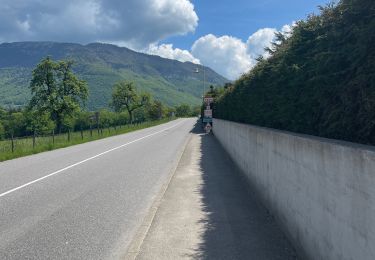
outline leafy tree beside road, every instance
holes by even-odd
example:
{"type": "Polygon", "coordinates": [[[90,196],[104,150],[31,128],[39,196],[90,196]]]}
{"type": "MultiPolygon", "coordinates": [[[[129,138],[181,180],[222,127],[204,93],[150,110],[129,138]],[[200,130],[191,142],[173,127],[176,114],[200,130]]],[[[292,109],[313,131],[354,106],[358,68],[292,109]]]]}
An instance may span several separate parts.
{"type": "Polygon", "coordinates": [[[148,112],[148,114],[150,118],[155,120],[156,119],[160,119],[165,115],[166,111],[166,109],[164,105],[161,101],[155,100],[150,105],[148,112]]]}
{"type": "Polygon", "coordinates": [[[111,106],[113,107],[116,112],[121,112],[125,110],[128,112],[131,123],[134,119],[134,111],[146,105],[150,105],[150,98],[151,100],[150,94],[146,93],[138,94],[136,89],[133,83],[124,81],[122,81],[115,84],[113,89],[111,106]]]}
{"type": "Polygon", "coordinates": [[[76,76],[72,71],[73,61],[53,61],[49,56],[41,61],[33,71],[30,87],[32,95],[28,108],[32,111],[36,111],[39,115],[49,114],[51,119],[56,125],[58,131],[61,132],[64,120],[68,117],[72,117],[74,113],[80,110],[80,106],[85,102],[88,96],[88,88],[86,82],[79,79],[76,76]]]}
{"type": "Polygon", "coordinates": [[[22,132],[22,130],[25,126],[25,119],[21,111],[13,111],[7,115],[5,123],[5,129],[9,136],[17,136],[21,134],[22,132]]]}
{"type": "Polygon", "coordinates": [[[4,137],[5,133],[5,129],[2,123],[0,121],[0,139],[1,141],[4,137]]]}
{"type": "MultiPolygon", "coordinates": [[[[32,110],[26,110],[23,116],[26,123],[26,127],[25,130],[32,133],[40,133],[42,132],[49,131],[55,128],[55,124],[50,118],[49,114],[44,112],[45,113],[39,113],[38,111],[32,110]]],[[[21,135],[20,133],[19,136],[21,135]]]]}
{"type": "Polygon", "coordinates": [[[191,116],[191,109],[189,105],[185,104],[182,104],[176,107],[176,116],[179,117],[187,117],[191,116]]]}
{"type": "Polygon", "coordinates": [[[84,105],[88,95],[88,90],[86,82],[79,79],[72,71],[73,61],[53,61],[49,56],[40,62],[35,68],[33,72],[30,87],[32,97],[27,107],[21,108],[14,108],[4,109],[0,107],[0,140],[22,137],[33,136],[33,138],[44,135],[51,135],[55,129],[55,134],[59,134],[68,132],[68,142],[70,139],[70,131],[78,131],[82,134],[84,130],[90,130],[90,136],[94,128],[99,132],[107,128],[109,133],[111,127],[115,128],[130,122],[143,122],[153,120],[159,120],[176,114],[181,117],[197,115],[196,108],[192,109],[189,105],[181,105],[177,107],[168,107],[159,100],[153,100],[149,93],[139,93],[133,83],[125,81],[119,82],[114,85],[111,104],[113,111],[104,108],[99,111],[86,111],[80,108],[84,105]]]}

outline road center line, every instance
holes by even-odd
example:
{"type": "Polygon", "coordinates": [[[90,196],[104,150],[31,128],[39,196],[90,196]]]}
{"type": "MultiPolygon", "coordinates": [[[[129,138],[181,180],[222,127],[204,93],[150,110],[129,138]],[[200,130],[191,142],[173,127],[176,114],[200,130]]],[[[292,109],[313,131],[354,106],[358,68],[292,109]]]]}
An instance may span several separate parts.
{"type": "Polygon", "coordinates": [[[164,132],[173,128],[179,125],[183,122],[186,120],[184,120],[172,126],[167,128],[148,135],[142,137],[119,146],[93,156],[73,164],[42,177],[12,189],[0,194],[0,198],[5,196],[16,191],[41,181],[47,178],[51,177],[69,169],[101,156],[129,145],[160,133],[164,132]]]}

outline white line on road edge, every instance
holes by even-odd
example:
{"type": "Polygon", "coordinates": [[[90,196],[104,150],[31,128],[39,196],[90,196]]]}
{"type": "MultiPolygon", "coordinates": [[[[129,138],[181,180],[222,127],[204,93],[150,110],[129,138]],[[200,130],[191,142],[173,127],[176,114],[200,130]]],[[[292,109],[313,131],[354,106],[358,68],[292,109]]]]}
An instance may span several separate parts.
{"type": "Polygon", "coordinates": [[[185,121],[185,120],[182,121],[170,127],[156,132],[137,139],[119,146],[106,151],[76,163],[61,169],[42,177],[22,185],[18,187],[12,189],[0,194],[0,198],[5,196],[11,193],[26,187],[43,180],[47,178],[51,177],[64,171],[74,167],[91,160],[101,156],[108,153],[126,146],[152,136],[163,132],[173,128],[181,124],[181,123],[185,121]]]}

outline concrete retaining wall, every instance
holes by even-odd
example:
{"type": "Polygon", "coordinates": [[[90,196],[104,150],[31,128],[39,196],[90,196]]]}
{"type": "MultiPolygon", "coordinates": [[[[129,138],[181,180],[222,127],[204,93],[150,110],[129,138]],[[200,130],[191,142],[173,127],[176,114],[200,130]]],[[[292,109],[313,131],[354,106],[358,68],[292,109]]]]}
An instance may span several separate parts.
{"type": "Polygon", "coordinates": [[[279,131],[221,120],[214,119],[214,134],[243,172],[265,205],[278,220],[296,247],[309,259],[336,259],[371,260],[375,259],[375,151],[374,147],[365,146],[279,131]]]}

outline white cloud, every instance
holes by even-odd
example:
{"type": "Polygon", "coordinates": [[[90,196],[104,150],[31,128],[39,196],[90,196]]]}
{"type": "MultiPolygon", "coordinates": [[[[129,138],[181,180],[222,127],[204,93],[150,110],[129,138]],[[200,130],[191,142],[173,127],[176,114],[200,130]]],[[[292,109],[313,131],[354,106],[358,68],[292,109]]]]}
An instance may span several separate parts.
{"type": "Polygon", "coordinates": [[[264,50],[265,47],[270,47],[271,43],[275,38],[275,34],[277,30],[273,28],[264,28],[259,30],[250,36],[247,41],[247,51],[249,55],[250,55],[252,59],[255,59],[261,55],[264,55],[265,51],[264,50]]]}
{"type": "MultiPolygon", "coordinates": [[[[247,72],[257,63],[256,58],[261,55],[267,57],[268,55],[264,49],[271,46],[271,44],[275,39],[275,34],[277,30],[273,28],[264,28],[258,30],[250,36],[246,42],[243,41],[237,38],[225,35],[226,36],[216,37],[215,35],[209,34],[200,38],[193,44],[191,52],[195,58],[199,59],[201,63],[208,66],[229,79],[233,80],[237,78],[242,74],[247,72]]],[[[281,30],[284,34],[289,34],[291,31],[294,25],[284,25],[281,30]]]]}
{"type": "MultiPolygon", "coordinates": [[[[194,31],[198,24],[198,17],[194,9],[194,5],[188,0],[53,0],[0,0],[0,41],[54,41],[88,43],[97,41],[117,44],[164,57],[181,61],[189,61],[209,66],[221,74],[231,79],[236,78],[253,67],[256,63],[255,59],[260,55],[264,55],[264,47],[269,46],[270,42],[274,40],[276,29],[270,28],[260,29],[248,38],[246,42],[240,39],[226,35],[219,37],[209,34],[196,40],[190,51],[175,48],[170,44],[157,44],[162,40],[170,36],[183,35],[194,31]]],[[[281,31],[287,34],[294,26],[284,25],[281,31]]]]}
{"type": "MultiPolygon", "coordinates": [[[[174,48],[172,44],[163,44],[161,45],[151,44],[145,52],[151,54],[158,55],[165,58],[175,59],[181,61],[189,61],[197,63],[201,63],[213,69],[220,74],[232,80],[236,79],[242,74],[248,72],[256,63],[256,58],[260,56],[268,57],[268,55],[264,49],[271,46],[271,44],[275,39],[275,33],[278,31],[274,28],[262,28],[251,35],[246,42],[234,37],[226,35],[220,37],[210,34],[204,36],[195,41],[191,49],[191,51],[174,48]]],[[[281,30],[284,34],[289,34],[291,31],[294,25],[284,25],[281,30]]]]}
{"type": "Polygon", "coordinates": [[[146,53],[160,56],[164,58],[173,59],[183,62],[189,61],[198,64],[200,63],[199,59],[196,59],[189,51],[180,49],[178,48],[173,48],[173,44],[160,44],[162,45],[151,44],[147,50],[145,50],[146,53]]]}
{"type": "Polygon", "coordinates": [[[288,34],[292,31],[294,24],[291,25],[287,24],[288,25],[284,25],[281,29],[281,32],[285,33],[283,34],[288,34]]]}
{"type": "Polygon", "coordinates": [[[297,26],[297,22],[295,21],[294,20],[291,24],[287,24],[282,27],[280,31],[286,36],[286,38],[290,37],[292,32],[294,28],[295,27],[297,26]]]}
{"type": "Polygon", "coordinates": [[[121,42],[139,48],[144,48],[150,44],[174,35],[182,35],[194,31],[198,24],[198,17],[190,0],[70,0],[1,0],[0,9],[0,39],[7,41],[46,40],[88,43],[93,41],[112,42],[121,42]]]}
{"type": "Polygon", "coordinates": [[[210,67],[219,73],[231,79],[237,78],[242,73],[250,69],[254,65],[254,61],[250,57],[247,52],[246,44],[241,41],[241,40],[234,37],[228,36],[217,37],[211,34],[209,34],[198,39],[192,46],[192,54],[201,61],[201,63],[210,67]]]}

